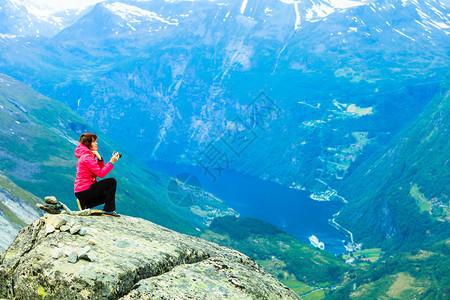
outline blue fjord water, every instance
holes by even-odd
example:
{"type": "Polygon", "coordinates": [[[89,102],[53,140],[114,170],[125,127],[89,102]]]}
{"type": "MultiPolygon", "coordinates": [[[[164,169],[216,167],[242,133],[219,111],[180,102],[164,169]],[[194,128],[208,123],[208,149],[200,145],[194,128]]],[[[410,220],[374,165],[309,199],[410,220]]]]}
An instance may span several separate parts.
{"type": "Polygon", "coordinates": [[[228,206],[239,212],[241,217],[252,217],[264,220],[280,228],[294,236],[302,242],[310,244],[308,237],[314,235],[325,244],[325,250],[334,254],[345,253],[343,240],[347,237],[329,224],[328,220],[343,207],[343,203],[335,201],[316,201],[309,198],[310,192],[292,189],[275,183],[244,175],[230,170],[222,171],[221,175],[216,177],[215,182],[210,175],[205,175],[201,167],[154,161],[147,164],[150,168],[163,172],[171,176],[176,176],[182,173],[189,173],[195,175],[199,180],[203,188],[219,197],[228,206]]]}

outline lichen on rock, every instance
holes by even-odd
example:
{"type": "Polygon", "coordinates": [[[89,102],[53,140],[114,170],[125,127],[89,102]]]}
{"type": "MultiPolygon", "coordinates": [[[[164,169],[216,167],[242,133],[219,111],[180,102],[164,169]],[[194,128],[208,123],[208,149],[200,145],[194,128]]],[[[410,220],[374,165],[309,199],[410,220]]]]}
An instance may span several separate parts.
{"type": "Polygon", "coordinates": [[[85,229],[86,235],[71,234],[70,230],[47,232],[46,227],[53,218],[45,216],[32,224],[22,229],[10,247],[0,255],[0,297],[20,299],[41,299],[45,293],[45,299],[288,299],[300,299],[297,295],[260,267],[250,258],[239,252],[201,239],[175,232],[142,219],[125,216],[114,218],[103,216],[79,216],[60,214],[57,224],[85,229]],[[77,260],[68,261],[68,256],[72,253],[77,254],[77,260]]]}

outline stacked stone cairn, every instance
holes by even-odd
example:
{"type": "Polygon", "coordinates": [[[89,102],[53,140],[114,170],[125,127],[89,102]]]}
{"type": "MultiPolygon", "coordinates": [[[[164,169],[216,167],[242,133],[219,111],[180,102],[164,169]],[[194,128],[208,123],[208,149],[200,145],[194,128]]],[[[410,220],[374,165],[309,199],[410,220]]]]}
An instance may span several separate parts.
{"type": "Polygon", "coordinates": [[[72,213],[64,204],[65,208],[63,206],[54,196],[48,196],[46,197],[45,198],[45,203],[44,205],[39,203],[35,205],[40,209],[51,214],[60,214],[62,209],[66,210],[69,214],[73,214],[72,213]]]}
{"type": "MultiPolygon", "coordinates": [[[[45,199],[45,204],[36,204],[38,208],[46,212],[48,212],[41,218],[45,223],[45,235],[62,232],[67,232],[73,235],[77,235],[84,236],[88,235],[87,229],[75,224],[68,223],[66,219],[61,214],[84,216],[96,214],[101,211],[88,209],[80,211],[73,212],[63,203],[59,201],[53,196],[47,196],[45,199]]],[[[97,245],[97,241],[90,239],[85,247],[77,250],[71,249],[55,248],[51,254],[51,258],[58,259],[62,256],[66,256],[69,263],[76,263],[80,258],[91,262],[97,260],[95,254],[89,252],[92,245],[97,245]]]]}
{"type": "Polygon", "coordinates": [[[87,209],[79,211],[74,212],[69,209],[65,204],[57,200],[56,197],[52,196],[48,196],[44,198],[45,204],[37,203],[36,206],[40,209],[48,213],[53,214],[59,214],[63,213],[71,215],[85,216],[92,215],[98,215],[103,213],[103,211],[94,209],[87,209]]]}

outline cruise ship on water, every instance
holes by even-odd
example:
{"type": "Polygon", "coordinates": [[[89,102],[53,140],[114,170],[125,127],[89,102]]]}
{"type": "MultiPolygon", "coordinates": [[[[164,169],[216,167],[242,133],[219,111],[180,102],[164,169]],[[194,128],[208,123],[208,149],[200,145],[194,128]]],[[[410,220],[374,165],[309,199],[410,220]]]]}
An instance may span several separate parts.
{"type": "Polygon", "coordinates": [[[309,237],[309,240],[311,244],[315,247],[320,249],[323,250],[325,249],[324,243],[319,241],[317,237],[313,235],[309,237]]]}

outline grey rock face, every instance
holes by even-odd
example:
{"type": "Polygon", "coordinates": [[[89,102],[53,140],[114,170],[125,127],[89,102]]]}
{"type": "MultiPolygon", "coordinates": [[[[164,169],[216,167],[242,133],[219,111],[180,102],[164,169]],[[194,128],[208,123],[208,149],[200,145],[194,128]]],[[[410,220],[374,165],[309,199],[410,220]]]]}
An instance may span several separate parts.
{"type": "Polygon", "coordinates": [[[120,218],[111,218],[100,216],[91,216],[85,217],[66,215],[60,215],[70,224],[88,229],[89,234],[85,236],[71,234],[63,231],[46,234],[44,219],[40,219],[21,230],[11,246],[0,255],[0,297],[22,299],[41,299],[44,294],[46,299],[300,299],[297,295],[260,267],[251,259],[237,251],[197,238],[175,232],[141,219],[124,216],[120,218]],[[52,255],[52,251],[58,251],[58,255],[52,255]],[[97,243],[89,243],[93,238],[97,243]]]}

